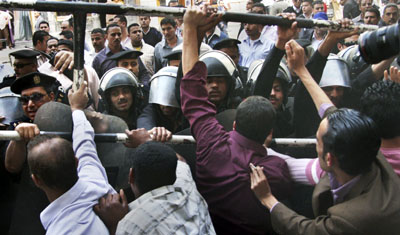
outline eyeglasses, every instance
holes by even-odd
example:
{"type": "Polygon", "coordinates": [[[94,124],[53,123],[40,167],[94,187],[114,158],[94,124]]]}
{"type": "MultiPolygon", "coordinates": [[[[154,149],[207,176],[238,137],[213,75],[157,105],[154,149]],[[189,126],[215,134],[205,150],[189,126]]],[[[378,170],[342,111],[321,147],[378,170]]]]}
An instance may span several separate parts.
{"type": "Polygon", "coordinates": [[[358,41],[348,41],[350,42],[345,42],[344,45],[348,47],[352,46],[353,45],[358,45],[358,41]]]}
{"type": "Polygon", "coordinates": [[[23,64],[25,63],[21,63],[15,64],[14,62],[13,67],[19,69],[20,69],[28,65],[29,65],[34,63],[27,63],[23,64]]]}
{"type": "Polygon", "coordinates": [[[35,103],[41,101],[45,95],[46,94],[37,93],[35,93],[29,96],[23,96],[19,97],[19,101],[24,105],[27,105],[30,99],[31,100],[35,103]]]}

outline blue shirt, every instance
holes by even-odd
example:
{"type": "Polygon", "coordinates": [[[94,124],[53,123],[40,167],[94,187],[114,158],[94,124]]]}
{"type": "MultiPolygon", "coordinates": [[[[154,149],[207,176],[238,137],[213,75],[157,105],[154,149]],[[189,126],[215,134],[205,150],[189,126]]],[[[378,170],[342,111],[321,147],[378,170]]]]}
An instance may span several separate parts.
{"type": "Polygon", "coordinates": [[[252,41],[248,36],[240,45],[239,43],[239,52],[240,54],[239,65],[248,68],[253,61],[260,59],[265,59],[270,50],[274,47],[274,42],[266,38],[261,37],[256,40],[252,41]]]}
{"type": "MultiPolygon", "coordinates": [[[[173,47],[170,47],[167,43],[165,38],[158,43],[157,44],[154,49],[154,73],[155,73],[162,68],[168,65],[168,60],[165,58],[164,57],[172,51],[173,47]]],[[[177,46],[183,42],[182,38],[181,37],[177,37],[177,42],[175,46],[177,46]]]]}
{"type": "Polygon", "coordinates": [[[86,118],[83,111],[77,110],[72,113],[74,126],[73,137],[73,148],[76,156],[79,160],[78,167],[78,174],[79,178],[73,187],[50,204],[40,215],[41,221],[48,234],[94,234],[98,235],[105,234],[109,234],[108,229],[93,210],[93,206],[97,204],[99,198],[109,193],[116,193],[114,189],[109,185],[106,173],[98,158],[94,141],[94,131],[91,125],[86,118]]]}
{"type": "Polygon", "coordinates": [[[213,48],[215,44],[224,39],[228,38],[228,36],[217,27],[216,27],[213,34],[209,36],[210,37],[205,36],[203,42],[207,44],[212,48],[213,48]]]}
{"type": "MultiPolygon", "coordinates": [[[[115,67],[117,67],[117,61],[115,60],[109,60],[108,58],[112,56],[113,54],[108,46],[107,46],[101,50],[96,56],[93,61],[92,66],[95,70],[98,75],[99,79],[101,79],[105,72],[115,67]]],[[[119,51],[124,51],[129,50],[129,49],[121,45],[121,50],[119,51]]]]}

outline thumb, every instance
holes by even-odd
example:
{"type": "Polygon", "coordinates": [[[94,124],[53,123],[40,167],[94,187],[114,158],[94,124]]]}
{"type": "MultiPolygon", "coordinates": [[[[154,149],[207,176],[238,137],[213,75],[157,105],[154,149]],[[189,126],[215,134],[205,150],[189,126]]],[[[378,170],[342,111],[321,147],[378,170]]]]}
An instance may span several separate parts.
{"type": "Polygon", "coordinates": [[[100,206],[101,205],[97,204],[93,207],[95,213],[98,214],[100,213],[100,206]]]}

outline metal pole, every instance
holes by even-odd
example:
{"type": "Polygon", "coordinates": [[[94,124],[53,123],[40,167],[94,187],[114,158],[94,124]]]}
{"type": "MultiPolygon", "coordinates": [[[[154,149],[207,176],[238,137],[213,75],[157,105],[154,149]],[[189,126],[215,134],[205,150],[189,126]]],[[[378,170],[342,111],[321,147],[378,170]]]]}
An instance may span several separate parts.
{"type": "MultiPolygon", "coordinates": [[[[0,8],[12,9],[44,11],[60,11],[94,13],[122,14],[133,15],[166,16],[182,17],[185,12],[186,8],[157,7],[139,6],[128,5],[92,3],[82,2],[66,2],[46,1],[24,0],[26,1],[8,0],[3,0],[0,4],[0,8]]],[[[250,13],[228,12],[223,13],[223,20],[225,21],[262,24],[267,25],[290,26],[293,21],[277,16],[262,15],[250,13]]],[[[297,18],[298,27],[303,28],[315,28],[313,27],[324,28],[336,31],[351,30],[358,26],[361,32],[374,30],[378,30],[378,26],[361,24],[345,29],[341,28],[339,23],[331,21],[297,18]]]]}
{"type": "MultiPolygon", "coordinates": [[[[272,139],[272,144],[278,145],[297,146],[308,146],[316,144],[316,139],[300,139],[282,138],[272,139]]],[[[99,142],[124,143],[127,142],[128,136],[124,133],[100,133],[95,135],[95,141],[99,142]]],[[[194,143],[196,142],[193,136],[187,135],[173,135],[169,143],[177,144],[188,143],[194,143]]],[[[0,131],[0,140],[20,140],[20,137],[17,131],[0,131]]],[[[40,134],[45,135],[56,135],[66,139],[72,140],[72,133],[68,132],[55,132],[41,131],[40,134]]]]}
{"type": "Polygon", "coordinates": [[[76,91],[84,81],[84,47],[85,39],[86,17],[86,12],[76,11],[75,10],[73,14],[74,26],[74,72],[73,91],[76,91]]]}

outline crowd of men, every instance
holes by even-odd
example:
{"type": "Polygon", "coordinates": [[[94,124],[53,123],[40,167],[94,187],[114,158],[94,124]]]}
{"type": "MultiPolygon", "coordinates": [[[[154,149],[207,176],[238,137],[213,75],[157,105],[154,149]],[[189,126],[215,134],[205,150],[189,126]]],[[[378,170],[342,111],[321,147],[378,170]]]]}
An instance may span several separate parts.
{"type": "MultiPolygon", "coordinates": [[[[1,233],[18,234],[364,234],[396,234],[400,232],[400,125],[397,120],[400,113],[400,57],[395,56],[375,64],[367,64],[360,55],[357,45],[360,34],[357,29],[339,32],[322,29],[300,29],[295,21],[290,27],[243,23],[237,35],[229,35],[219,13],[211,13],[209,4],[189,9],[182,18],[164,17],[157,28],[150,26],[150,16],[140,16],[137,22],[128,22],[125,15],[116,15],[105,28],[92,29],[90,35],[92,47],[85,41],[84,60],[84,81],[77,89],[73,89],[74,31],[73,19],[62,22],[59,35],[50,35],[49,22],[39,22],[39,30],[32,35],[33,48],[20,50],[10,53],[14,74],[4,77],[0,86],[0,93],[19,100],[15,103],[0,103],[8,110],[0,118],[0,130],[16,130],[21,140],[1,141],[1,186],[6,190],[1,197],[1,233]],[[130,170],[123,175],[129,181],[125,188],[118,188],[109,181],[111,174],[96,149],[94,135],[108,115],[123,120],[128,138],[124,148],[134,149],[124,163],[130,170]],[[272,138],[307,138],[316,138],[316,158],[298,158],[280,153],[269,147],[272,138]],[[314,217],[308,218],[294,211],[289,200],[296,193],[295,184],[315,185],[312,201],[314,217]],[[181,156],[165,143],[177,134],[190,133],[196,140],[196,155],[193,165],[189,156],[181,156]],[[57,136],[40,135],[40,129],[55,124],[72,127],[72,142],[57,136]],[[40,127],[47,114],[54,118],[40,127]]],[[[398,22],[399,10],[396,2],[386,3],[381,12],[372,0],[341,0],[343,18],[339,22],[343,28],[360,23],[389,26],[398,22]]],[[[280,1],[267,8],[259,0],[248,0],[246,7],[247,12],[258,14],[279,14],[284,18],[328,19],[326,3],[319,0],[293,0],[292,7],[280,1]]],[[[170,0],[170,6],[179,6],[177,0],[170,0]]]]}

